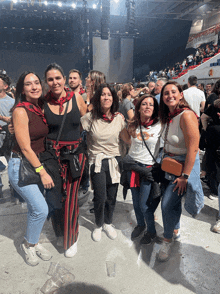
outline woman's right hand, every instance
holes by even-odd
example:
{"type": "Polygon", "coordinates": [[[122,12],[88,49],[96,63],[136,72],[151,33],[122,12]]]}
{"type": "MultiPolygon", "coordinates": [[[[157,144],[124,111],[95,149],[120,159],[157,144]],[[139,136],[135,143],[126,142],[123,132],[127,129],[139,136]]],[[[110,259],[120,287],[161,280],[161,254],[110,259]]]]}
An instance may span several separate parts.
{"type": "Polygon", "coordinates": [[[45,189],[50,189],[54,187],[55,186],[53,181],[51,177],[46,171],[45,169],[42,169],[39,174],[40,174],[41,180],[43,185],[45,189]]]}

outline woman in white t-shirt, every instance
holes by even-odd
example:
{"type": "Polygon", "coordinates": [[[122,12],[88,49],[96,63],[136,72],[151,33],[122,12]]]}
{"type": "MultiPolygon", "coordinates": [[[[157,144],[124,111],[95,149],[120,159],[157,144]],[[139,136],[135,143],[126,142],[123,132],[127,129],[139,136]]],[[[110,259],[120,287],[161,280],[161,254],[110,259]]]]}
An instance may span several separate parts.
{"type": "MultiPolygon", "coordinates": [[[[136,163],[142,167],[150,168],[155,162],[145,145],[142,138],[142,135],[150,151],[155,159],[158,156],[160,145],[161,124],[158,119],[158,101],[151,95],[147,94],[139,97],[135,110],[135,115],[128,125],[128,131],[131,137],[131,146],[128,154],[129,154],[136,163]]],[[[134,229],[131,235],[131,239],[134,240],[140,236],[145,230],[147,223],[147,230],[140,242],[142,244],[149,244],[153,242],[157,236],[155,226],[154,217],[154,213],[160,201],[160,197],[154,199],[150,199],[150,194],[152,183],[147,179],[136,172],[132,171],[128,173],[135,214],[137,221],[137,225],[134,229]]]]}
{"type": "Polygon", "coordinates": [[[102,84],[95,93],[93,97],[93,107],[92,111],[88,113],[81,118],[82,128],[88,132],[87,138],[91,180],[94,191],[94,202],[95,224],[96,226],[92,234],[92,239],[95,241],[101,241],[101,233],[103,229],[111,240],[117,238],[117,233],[112,225],[112,221],[120,177],[119,167],[118,162],[120,161],[119,142],[119,137],[123,139],[126,143],[129,143],[129,137],[125,128],[126,123],[123,115],[117,112],[119,105],[119,100],[115,90],[107,84],[102,84]]]}

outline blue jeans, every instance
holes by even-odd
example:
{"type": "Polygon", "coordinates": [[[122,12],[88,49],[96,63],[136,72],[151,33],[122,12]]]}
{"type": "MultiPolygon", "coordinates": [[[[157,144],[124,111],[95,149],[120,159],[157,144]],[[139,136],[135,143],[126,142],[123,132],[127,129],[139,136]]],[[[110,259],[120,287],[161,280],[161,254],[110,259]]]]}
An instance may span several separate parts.
{"type": "Polygon", "coordinates": [[[9,180],[12,186],[15,190],[27,203],[28,212],[27,215],[27,226],[25,238],[29,244],[37,244],[39,240],[40,234],[42,230],[43,226],[48,214],[48,206],[43,195],[43,191],[44,189],[42,184],[38,185],[34,184],[22,187],[18,187],[19,176],[20,158],[10,158],[8,166],[8,170],[9,180]]]}
{"type": "MultiPolygon", "coordinates": [[[[151,201],[149,201],[150,192],[151,188],[151,183],[148,181],[141,181],[140,183],[140,187],[131,188],[132,197],[135,214],[137,220],[137,224],[140,226],[145,226],[145,222],[146,220],[147,227],[147,231],[153,234],[155,234],[156,233],[154,217],[154,213],[159,203],[160,199],[160,198],[155,199],[151,201]]],[[[131,172],[128,172],[129,181],[130,180],[131,174],[131,172]]]]}
{"type": "MultiPolygon", "coordinates": [[[[164,237],[168,239],[172,239],[174,229],[180,229],[180,220],[182,209],[181,201],[184,195],[178,197],[178,190],[173,192],[174,187],[177,185],[172,183],[177,177],[173,175],[166,173],[165,178],[169,181],[164,188],[164,192],[162,192],[162,196],[163,194],[161,205],[163,221],[164,229],[164,237]]],[[[191,172],[188,180],[187,187],[185,195],[185,204],[184,206],[187,212],[191,214],[193,217],[197,215],[204,206],[204,196],[201,184],[200,177],[200,166],[199,155],[197,154],[193,168],[191,172]]],[[[172,157],[178,160],[184,162],[186,156],[184,155],[172,157]]]]}
{"type": "MultiPolygon", "coordinates": [[[[1,172],[7,167],[2,163],[4,162],[0,161],[0,172],[1,172]]],[[[0,174],[0,193],[1,191],[3,186],[1,176],[0,174]]]]}

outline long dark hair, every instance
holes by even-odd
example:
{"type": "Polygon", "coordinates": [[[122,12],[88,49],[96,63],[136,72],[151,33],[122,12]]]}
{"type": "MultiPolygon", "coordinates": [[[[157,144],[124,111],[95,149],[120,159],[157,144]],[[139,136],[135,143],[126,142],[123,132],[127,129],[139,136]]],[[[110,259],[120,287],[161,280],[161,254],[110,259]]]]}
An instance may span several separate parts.
{"type": "Polygon", "coordinates": [[[93,97],[93,104],[92,115],[93,119],[95,119],[102,118],[103,112],[102,112],[100,100],[102,92],[104,88],[108,88],[109,89],[111,93],[113,98],[113,102],[110,110],[112,115],[116,113],[119,107],[119,99],[115,90],[113,86],[112,88],[109,84],[105,83],[103,84],[101,84],[96,91],[93,97]]]}
{"type": "Polygon", "coordinates": [[[137,103],[135,107],[135,114],[133,118],[128,122],[128,130],[130,131],[134,131],[141,123],[140,112],[139,112],[141,105],[142,101],[147,98],[152,98],[154,102],[154,110],[151,119],[153,119],[158,118],[159,108],[158,102],[156,98],[153,95],[149,94],[144,94],[139,98],[137,99],[137,103]]]}
{"type": "Polygon", "coordinates": [[[44,73],[45,79],[46,81],[47,72],[51,70],[57,70],[61,73],[64,78],[65,76],[64,72],[62,68],[62,67],[55,63],[52,63],[48,65],[44,73]]]}
{"type": "MultiPolygon", "coordinates": [[[[26,98],[26,96],[22,93],[23,91],[24,85],[24,81],[27,75],[32,74],[33,74],[38,78],[42,88],[42,83],[40,78],[35,72],[31,71],[26,71],[22,73],[17,82],[16,87],[15,99],[15,103],[11,110],[12,112],[13,110],[19,102],[23,102],[27,101],[26,98]]],[[[38,105],[42,108],[44,103],[43,96],[42,94],[38,101],[38,105]]]]}
{"type": "MultiPolygon", "coordinates": [[[[174,81],[168,81],[163,87],[161,91],[160,100],[159,111],[159,115],[160,119],[163,124],[166,124],[168,119],[169,109],[167,105],[163,102],[163,96],[164,90],[167,85],[172,85],[176,86],[179,92],[182,93],[183,91],[181,85],[174,81]]],[[[184,96],[180,101],[178,107],[179,108],[190,108],[188,104],[184,98],[184,96]]]]}

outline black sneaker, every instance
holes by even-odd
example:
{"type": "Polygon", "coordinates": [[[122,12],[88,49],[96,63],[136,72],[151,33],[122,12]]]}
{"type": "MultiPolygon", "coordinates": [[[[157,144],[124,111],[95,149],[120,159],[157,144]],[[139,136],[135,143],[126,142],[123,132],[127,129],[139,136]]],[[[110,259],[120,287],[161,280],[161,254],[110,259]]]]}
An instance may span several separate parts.
{"type": "Polygon", "coordinates": [[[157,236],[155,232],[155,234],[149,233],[151,232],[146,232],[140,241],[140,244],[144,244],[149,245],[154,241],[155,241],[155,240],[157,236]]]}
{"type": "Polygon", "coordinates": [[[131,239],[132,241],[139,237],[145,229],[145,226],[139,226],[139,225],[135,227],[131,234],[131,239]]]}

